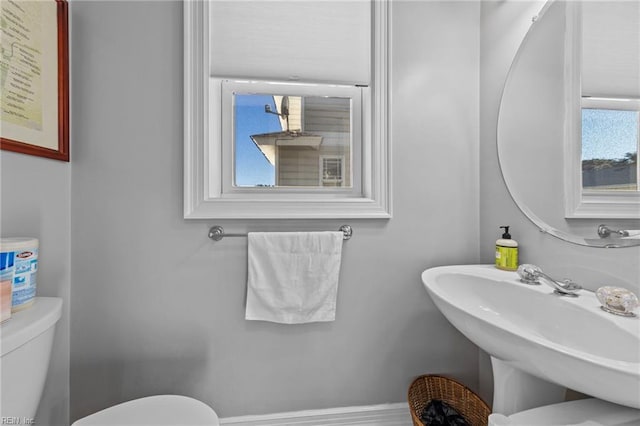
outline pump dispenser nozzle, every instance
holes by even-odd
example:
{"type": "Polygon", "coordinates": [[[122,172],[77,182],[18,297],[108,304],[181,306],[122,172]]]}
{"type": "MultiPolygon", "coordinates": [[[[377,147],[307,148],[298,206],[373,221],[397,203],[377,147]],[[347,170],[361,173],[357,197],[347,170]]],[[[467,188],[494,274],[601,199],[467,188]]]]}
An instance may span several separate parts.
{"type": "Polygon", "coordinates": [[[509,233],[509,227],[511,226],[501,226],[498,228],[504,229],[505,232],[503,233],[502,238],[505,239],[511,239],[511,235],[509,233]]]}

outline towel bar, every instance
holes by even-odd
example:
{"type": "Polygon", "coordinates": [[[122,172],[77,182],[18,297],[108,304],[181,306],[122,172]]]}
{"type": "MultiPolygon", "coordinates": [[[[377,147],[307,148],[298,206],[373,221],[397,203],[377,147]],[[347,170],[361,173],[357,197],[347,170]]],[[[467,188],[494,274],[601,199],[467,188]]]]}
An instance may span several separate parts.
{"type": "Polygon", "coordinates": [[[617,236],[624,237],[628,237],[638,235],[640,232],[640,230],[634,230],[628,229],[630,230],[620,229],[613,229],[604,224],[598,226],[597,232],[600,238],[607,238],[613,234],[617,236]]]}
{"type": "MultiPolygon", "coordinates": [[[[246,237],[248,233],[225,233],[223,227],[217,225],[210,228],[208,235],[208,237],[215,241],[219,241],[226,237],[246,237]]],[[[343,232],[343,240],[349,240],[353,234],[353,231],[351,225],[343,225],[339,227],[339,231],[343,232]]]]}

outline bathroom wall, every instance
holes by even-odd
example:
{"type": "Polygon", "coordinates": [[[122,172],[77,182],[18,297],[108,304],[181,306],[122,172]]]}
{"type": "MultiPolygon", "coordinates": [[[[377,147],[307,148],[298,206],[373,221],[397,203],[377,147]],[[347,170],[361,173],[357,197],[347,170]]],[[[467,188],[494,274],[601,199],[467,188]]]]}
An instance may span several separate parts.
{"type": "Polygon", "coordinates": [[[57,325],[51,360],[45,387],[36,418],[36,424],[54,426],[69,424],[69,351],[70,273],[70,195],[71,167],[69,163],[5,151],[0,151],[1,216],[0,229],[2,237],[35,237],[39,239],[39,249],[37,285],[37,296],[61,297],[63,301],[63,314],[57,325]]]}
{"type": "Polygon", "coordinates": [[[222,417],[284,411],[405,401],[407,386],[413,377],[428,372],[449,374],[476,388],[478,375],[477,349],[448,324],[427,296],[419,276],[428,266],[479,262],[478,136],[479,132],[479,30],[480,6],[478,2],[393,1],[392,10],[392,76],[391,121],[393,201],[393,220],[350,220],[355,236],[344,245],[336,322],[289,326],[244,320],[247,246],[244,237],[212,242],[206,236],[208,228],[216,223],[231,231],[337,229],[343,220],[263,220],[185,221],[182,216],[182,2],[79,1],[71,3],[73,68],[74,165],[72,184],[72,239],[71,420],[124,400],[160,392],[191,395],[212,405],[222,417]]]}
{"type": "MultiPolygon", "coordinates": [[[[511,224],[511,235],[520,242],[520,263],[532,263],[540,266],[553,276],[570,277],[591,290],[609,283],[623,283],[634,291],[640,291],[640,248],[608,249],[586,247],[571,244],[541,232],[521,212],[512,200],[501,176],[496,147],[496,126],[501,94],[509,68],[533,16],[537,14],[544,2],[514,1],[482,1],[481,13],[480,90],[480,262],[487,263],[493,262],[495,241],[500,235],[499,225],[511,224]]],[[[490,366],[485,355],[481,353],[480,372],[480,382],[485,395],[490,394],[491,380],[490,366]]]]}

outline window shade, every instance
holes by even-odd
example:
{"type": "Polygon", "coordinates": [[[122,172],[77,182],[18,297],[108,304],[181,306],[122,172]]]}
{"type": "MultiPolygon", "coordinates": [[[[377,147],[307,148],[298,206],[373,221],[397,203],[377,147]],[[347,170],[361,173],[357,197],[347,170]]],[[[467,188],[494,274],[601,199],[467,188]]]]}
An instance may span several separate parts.
{"type": "Polygon", "coordinates": [[[584,1],[582,5],[582,31],[583,35],[582,66],[582,96],[609,97],[640,97],[640,2],[634,1],[605,1],[599,2],[584,1]]]}
{"type": "Polygon", "coordinates": [[[210,5],[210,76],[221,77],[313,81],[368,85],[371,77],[371,2],[362,0],[344,0],[334,1],[312,0],[264,1],[227,1],[211,0],[210,5]]]}

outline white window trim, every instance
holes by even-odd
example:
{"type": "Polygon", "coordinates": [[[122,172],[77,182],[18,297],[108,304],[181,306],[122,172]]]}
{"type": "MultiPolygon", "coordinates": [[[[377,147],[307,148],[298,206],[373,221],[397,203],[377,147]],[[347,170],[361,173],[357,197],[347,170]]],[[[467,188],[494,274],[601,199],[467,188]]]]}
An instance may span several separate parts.
{"type": "Polygon", "coordinates": [[[582,136],[581,120],[583,106],[596,106],[606,108],[625,109],[625,105],[630,108],[631,104],[612,99],[606,100],[596,100],[582,99],[580,80],[581,46],[579,34],[581,34],[580,7],[579,2],[567,2],[567,29],[565,43],[565,82],[565,118],[564,180],[565,196],[565,218],[572,219],[596,218],[601,219],[640,219],[640,192],[600,191],[593,191],[583,190],[582,183],[582,148],[581,144],[582,136]]]}
{"type": "Polygon", "coordinates": [[[215,122],[215,117],[222,117],[222,105],[210,103],[210,99],[221,99],[220,85],[210,84],[208,36],[209,20],[208,1],[184,1],[184,217],[188,219],[227,218],[391,218],[390,145],[388,134],[388,58],[389,54],[388,31],[388,0],[377,0],[372,2],[373,20],[372,42],[373,56],[372,83],[369,91],[363,92],[363,117],[371,118],[362,127],[362,160],[361,194],[357,196],[329,196],[320,189],[314,191],[273,194],[266,188],[262,191],[243,194],[226,194],[223,190],[223,166],[222,139],[211,135],[221,131],[220,123],[215,122]]]}

